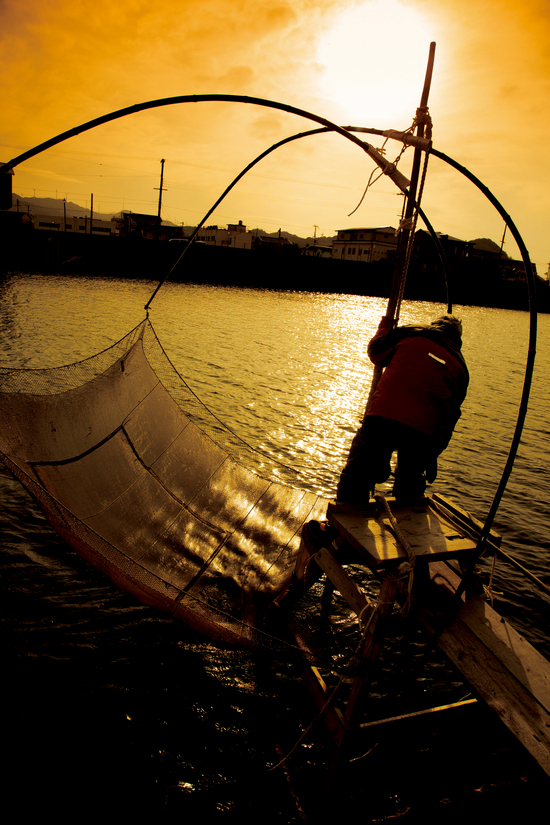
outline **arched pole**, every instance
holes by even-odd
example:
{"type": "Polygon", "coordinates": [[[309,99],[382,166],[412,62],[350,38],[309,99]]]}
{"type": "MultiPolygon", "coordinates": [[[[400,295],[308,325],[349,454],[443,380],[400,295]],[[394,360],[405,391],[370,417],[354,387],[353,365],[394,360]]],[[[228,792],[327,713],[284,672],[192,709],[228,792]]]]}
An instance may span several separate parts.
{"type": "Polygon", "coordinates": [[[323,133],[329,133],[331,130],[327,127],[320,128],[288,137],[274,144],[259,155],[240,172],[233,180],[201,220],[190,236],[186,245],[181,253],[165,275],[158,284],[144,308],[147,311],[159,290],[179,264],[194,240],[201,228],[215,210],[235,186],[252,168],[273,151],[290,142],[313,135],[323,133]]]}
{"type": "MultiPolygon", "coordinates": [[[[213,102],[234,102],[245,103],[278,109],[322,124],[323,128],[296,135],[281,141],[259,156],[240,173],[205,217],[194,234],[225,196],[250,168],[272,151],[293,140],[326,131],[335,132],[347,138],[364,150],[407,197],[409,197],[408,187],[410,182],[393,164],[389,162],[370,144],[355,136],[355,132],[367,133],[394,139],[413,146],[417,149],[427,149],[430,142],[409,133],[390,129],[384,130],[362,127],[340,127],[326,119],[301,109],[267,99],[235,95],[188,95],[147,101],[106,114],[64,132],[15,157],[0,167],[0,173],[8,174],[18,165],[50,148],[69,139],[106,123],[146,110],[184,103],[213,102]]],[[[441,252],[441,247],[432,228],[421,213],[424,220],[436,244],[445,270],[445,262],[441,252]]],[[[146,306],[147,309],[159,287],[158,287],[146,306]]],[[[170,270],[170,274],[182,256],[170,270]]]]}
{"type": "Polygon", "coordinates": [[[195,95],[179,96],[148,101],[104,115],[65,132],[21,154],[1,167],[1,172],[8,173],[17,165],[70,138],[104,124],[139,112],[157,108],[185,103],[212,102],[235,102],[256,105],[280,110],[316,122],[332,131],[336,132],[357,145],[370,156],[385,174],[389,176],[403,192],[409,183],[406,177],[371,145],[363,141],[352,133],[326,119],[305,110],[275,101],[259,98],[235,95],[208,94],[210,95],[195,95]]]}
{"type": "MultiPolygon", "coordinates": [[[[485,185],[467,169],[443,153],[436,150],[420,137],[391,130],[368,130],[364,128],[360,130],[397,139],[424,149],[458,170],[481,190],[503,218],[519,247],[525,267],[529,294],[530,322],[529,347],[523,391],[514,435],[503,474],[481,534],[470,568],[471,570],[483,552],[497,510],[513,466],[525,420],[535,361],[537,325],[536,288],[532,267],[526,247],[515,225],[500,203],[485,185]]],[[[363,149],[407,196],[408,180],[372,146],[356,137],[349,127],[340,127],[325,119],[304,110],[266,99],[232,95],[191,95],[149,101],[119,110],[87,122],[63,133],[19,155],[0,167],[0,174],[9,172],[19,164],[68,139],[98,126],[141,111],[182,103],[213,102],[236,102],[252,104],[277,109],[317,122],[330,131],[338,133],[363,149]]],[[[456,593],[459,599],[465,583],[456,593]]]]}
{"type": "Polygon", "coordinates": [[[495,196],[480,180],[467,169],[447,155],[432,148],[431,153],[457,170],[467,178],[484,194],[501,216],[517,243],[525,267],[528,291],[530,321],[528,350],[522,395],[515,429],[506,464],[478,541],[476,549],[464,578],[453,599],[453,609],[457,609],[460,604],[460,598],[466,587],[468,580],[484,550],[497,511],[513,467],[519,445],[527,411],[536,353],[537,315],[536,284],[532,266],[526,246],[512,219],[495,196]]]}
{"type": "MultiPolygon", "coordinates": [[[[317,129],[295,134],[277,142],[259,155],[242,170],[232,181],[201,220],[190,236],[184,249],[158,284],[144,308],[148,310],[157,293],[179,264],[205,222],[240,180],[256,165],[267,156],[279,148],[291,142],[307,137],[320,134],[326,134],[332,131],[329,127],[322,127],[317,129]]],[[[445,253],[441,243],[433,227],[425,214],[418,205],[419,212],[435,244],[443,269],[446,287],[448,311],[450,313],[452,309],[449,292],[448,279],[448,268],[445,253]]],[[[372,128],[347,126],[343,128],[347,131],[354,131],[379,135],[392,138],[408,144],[415,144],[413,136],[406,132],[398,132],[394,130],[379,130],[372,128]]],[[[423,140],[421,148],[427,148],[428,142],[423,140]]],[[[408,189],[403,192],[408,197],[408,189]]]]}

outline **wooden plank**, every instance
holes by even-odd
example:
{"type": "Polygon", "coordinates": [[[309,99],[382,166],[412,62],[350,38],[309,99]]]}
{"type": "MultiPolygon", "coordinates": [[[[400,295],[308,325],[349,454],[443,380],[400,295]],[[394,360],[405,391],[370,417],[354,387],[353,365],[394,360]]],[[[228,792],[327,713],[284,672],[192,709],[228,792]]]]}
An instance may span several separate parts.
{"type": "MultiPolygon", "coordinates": [[[[484,524],[474,516],[450,500],[438,493],[432,494],[432,502],[434,507],[438,508],[459,526],[462,530],[466,531],[469,535],[477,540],[481,534],[484,524]]],[[[489,545],[500,546],[502,538],[497,532],[491,528],[488,541],[489,545]]]]}
{"type": "Polygon", "coordinates": [[[461,709],[468,707],[476,706],[479,704],[477,699],[473,698],[454,703],[435,707],[387,718],[362,723],[358,726],[362,730],[370,729],[385,725],[415,720],[446,711],[461,709]]]}
{"type": "MultiPolygon", "coordinates": [[[[431,601],[428,591],[422,593],[422,603],[416,605],[415,611],[422,624],[429,632],[437,634],[437,644],[485,701],[499,716],[509,729],[534,757],[546,773],[550,776],[550,720],[548,687],[550,683],[550,663],[481,600],[474,597],[461,607],[458,615],[441,631],[441,597],[443,590],[452,591],[454,574],[449,571],[441,571],[435,577],[443,586],[431,601]]],[[[437,569],[443,565],[433,565],[437,569]]]]}
{"type": "MultiPolygon", "coordinates": [[[[469,598],[460,608],[458,616],[484,645],[497,657],[510,672],[536,699],[550,713],[550,662],[541,654],[517,631],[486,602],[480,598],[469,598]]],[[[460,578],[445,565],[440,563],[430,568],[432,579],[441,588],[443,586],[450,596],[454,593],[460,582],[460,578]]]]}
{"type": "Polygon", "coordinates": [[[478,599],[471,599],[459,610],[459,617],[475,632],[477,636],[538,701],[546,710],[550,711],[550,663],[518,632],[486,603],[478,599]]]}
{"type": "MultiPolygon", "coordinates": [[[[302,674],[309,692],[318,710],[323,711],[322,715],[327,728],[335,743],[337,748],[341,747],[349,727],[341,712],[332,701],[327,705],[329,694],[328,688],[317,667],[305,663],[302,674]]],[[[297,646],[308,656],[313,655],[298,628],[291,625],[289,630],[297,646]]]]}
{"type": "MultiPolygon", "coordinates": [[[[430,499],[422,499],[413,505],[404,506],[398,500],[390,499],[389,503],[400,530],[411,547],[417,560],[425,562],[448,558],[457,558],[469,555],[477,544],[474,540],[461,534],[453,522],[431,507],[430,499]]],[[[388,517],[384,514],[379,514],[377,518],[372,509],[341,509],[329,504],[327,511],[328,518],[339,531],[362,555],[367,563],[375,570],[390,564],[398,564],[407,559],[407,554],[395,534],[388,517]]]]}
{"type": "Polygon", "coordinates": [[[491,652],[477,643],[475,635],[461,622],[444,631],[439,638],[438,644],[492,709],[496,712],[509,729],[534,757],[550,777],[550,716],[531,695],[516,679],[510,677],[509,672],[491,652]]]}
{"type": "Polygon", "coordinates": [[[371,605],[369,600],[340,564],[334,558],[330,552],[325,548],[321,548],[313,558],[321,568],[352,609],[360,619],[364,622],[370,613],[368,609],[371,605]]]}
{"type": "Polygon", "coordinates": [[[364,690],[367,685],[371,675],[371,669],[378,657],[385,631],[384,620],[392,612],[395,601],[397,589],[397,581],[384,576],[381,583],[377,606],[368,625],[368,629],[358,656],[360,660],[360,671],[354,680],[344,714],[346,721],[350,725],[356,707],[364,690]]]}

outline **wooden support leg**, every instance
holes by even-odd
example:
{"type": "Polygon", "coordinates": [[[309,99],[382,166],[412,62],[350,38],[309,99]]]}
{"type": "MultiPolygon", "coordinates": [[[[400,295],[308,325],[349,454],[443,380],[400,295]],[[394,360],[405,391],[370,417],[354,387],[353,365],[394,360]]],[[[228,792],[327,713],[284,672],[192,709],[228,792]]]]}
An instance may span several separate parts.
{"type": "Polygon", "coordinates": [[[385,634],[384,619],[390,615],[395,602],[397,583],[394,579],[385,576],[382,580],[377,604],[368,621],[366,633],[359,653],[360,663],[359,671],[353,683],[348,701],[344,712],[345,732],[328,772],[326,784],[326,799],[328,804],[334,789],[338,784],[340,772],[345,766],[350,744],[349,737],[353,729],[351,725],[353,715],[357,708],[362,694],[369,681],[373,667],[378,657],[381,645],[385,634]]]}
{"type": "Polygon", "coordinates": [[[276,600],[276,604],[287,612],[290,612],[296,604],[313,584],[321,577],[323,572],[319,566],[313,561],[315,550],[310,549],[302,537],[300,545],[297,564],[287,589],[280,594],[276,600]]]}
{"type": "Polygon", "coordinates": [[[360,662],[360,671],[353,683],[350,695],[345,711],[345,719],[349,726],[361,694],[370,677],[370,672],[378,656],[381,644],[385,633],[384,620],[391,613],[395,600],[397,583],[393,578],[383,577],[377,605],[370,619],[365,637],[359,654],[360,662]]]}
{"type": "Polygon", "coordinates": [[[332,581],[327,577],[321,599],[321,606],[322,610],[326,611],[330,610],[333,595],[335,587],[332,581]]]}

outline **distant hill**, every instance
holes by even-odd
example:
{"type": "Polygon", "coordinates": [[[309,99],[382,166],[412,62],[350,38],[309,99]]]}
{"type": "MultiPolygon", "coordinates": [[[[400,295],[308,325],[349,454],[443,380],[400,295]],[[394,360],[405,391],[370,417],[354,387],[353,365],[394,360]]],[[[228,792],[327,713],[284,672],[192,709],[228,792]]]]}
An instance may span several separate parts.
{"type": "MultiPolygon", "coordinates": [[[[64,215],[64,199],[29,197],[24,198],[14,193],[12,197],[12,209],[9,211],[29,212],[36,215],[44,214],[49,215],[64,215]]],[[[66,211],[67,217],[80,217],[89,216],[90,212],[89,208],[83,207],[75,203],[66,201],[66,211]]],[[[100,213],[94,211],[94,217],[100,220],[110,220],[115,213],[100,213]]]]}
{"type": "MultiPolygon", "coordinates": [[[[489,239],[485,238],[479,238],[473,240],[469,242],[474,244],[475,248],[496,254],[500,254],[500,245],[489,239]]],[[[502,250],[502,257],[510,257],[502,250]]]]}
{"type": "MultiPolygon", "coordinates": [[[[319,246],[332,246],[333,241],[337,236],[327,237],[323,236],[315,238],[311,237],[303,238],[283,230],[280,233],[282,237],[287,238],[289,242],[297,245],[302,248],[306,246],[311,246],[315,244],[319,246]]],[[[265,230],[258,228],[249,230],[256,234],[276,238],[279,236],[279,232],[266,232],[265,230]]]]}
{"type": "MultiPolygon", "coordinates": [[[[13,207],[10,211],[29,212],[34,215],[64,215],[64,199],[29,197],[22,197],[14,192],[12,200],[13,207]]],[[[281,235],[300,247],[316,244],[322,246],[331,246],[334,238],[322,236],[315,239],[311,237],[303,238],[285,231],[281,231],[281,235]]],[[[80,217],[89,216],[90,212],[89,208],[67,201],[66,206],[67,217],[80,217]]],[[[98,220],[110,221],[114,215],[119,215],[120,211],[113,213],[102,213],[94,211],[94,217],[98,220]]],[[[278,237],[279,231],[268,232],[261,228],[257,228],[249,231],[269,237],[278,237]]],[[[193,227],[185,226],[184,230],[187,235],[193,227]]],[[[166,225],[174,225],[171,221],[163,220],[166,225]]]]}
{"type": "MultiPolygon", "coordinates": [[[[44,198],[29,197],[25,198],[13,193],[12,200],[12,209],[8,211],[29,212],[34,215],[64,215],[64,199],[44,198]]],[[[66,201],[66,214],[68,218],[77,217],[82,218],[85,216],[89,217],[90,209],[72,202],[66,201]]],[[[120,210],[114,213],[103,213],[94,210],[94,219],[99,220],[109,221],[116,215],[121,215],[120,210]]],[[[162,224],[173,226],[175,225],[171,221],[163,220],[162,224]]]]}

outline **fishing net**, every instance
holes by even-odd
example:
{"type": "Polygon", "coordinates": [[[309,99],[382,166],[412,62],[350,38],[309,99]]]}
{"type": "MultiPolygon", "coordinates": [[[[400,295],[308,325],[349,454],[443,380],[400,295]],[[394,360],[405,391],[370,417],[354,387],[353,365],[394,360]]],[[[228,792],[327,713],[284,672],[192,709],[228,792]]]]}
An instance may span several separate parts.
{"type": "Polygon", "coordinates": [[[314,494],[256,474],[258,455],[205,408],[172,366],[147,319],[113,346],[85,361],[53,369],[25,370],[0,369],[0,458],[38,502],[55,530],[78,552],[118,584],[148,604],[157,606],[216,639],[233,643],[255,643],[268,606],[287,585],[293,570],[303,523],[323,516],[327,502],[314,494]]]}

